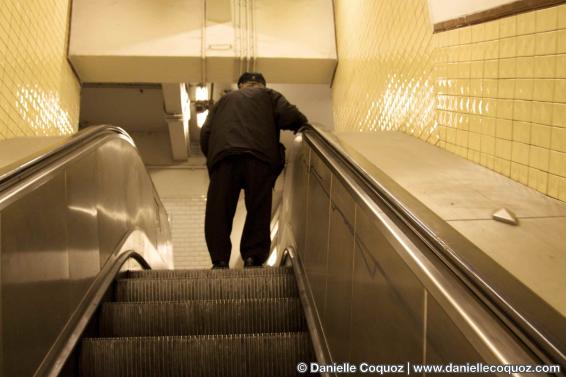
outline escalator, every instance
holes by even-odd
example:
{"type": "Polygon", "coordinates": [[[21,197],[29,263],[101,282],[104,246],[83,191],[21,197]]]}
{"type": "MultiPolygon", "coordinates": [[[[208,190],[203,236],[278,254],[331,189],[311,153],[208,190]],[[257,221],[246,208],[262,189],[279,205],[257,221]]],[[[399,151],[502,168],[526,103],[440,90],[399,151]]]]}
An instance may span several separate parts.
{"type": "Polygon", "coordinates": [[[80,346],[79,376],[92,377],[154,376],[294,376],[296,364],[315,360],[292,269],[287,267],[277,268],[256,268],[241,270],[131,271],[114,283],[113,301],[102,303],[97,336],[83,339],[80,346]]]}
{"type": "Polygon", "coordinates": [[[278,267],[237,270],[173,270],[168,216],[130,137],[120,128],[105,126],[84,130],[0,171],[1,332],[1,376],[83,376],[87,377],[166,376],[295,376],[298,362],[328,364],[344,362],[392,364],[402,362],[418,363],[481,362],[496,364],[522,364],[561,363],[561,338],[532,337],[515,317],[506,316],[500,304],[486,296],[484,288],[456,269],[432,240],[418,235],[422,224],[409,222],[388,197],[355,166],[320,131],[307,130],[289,150],[289,159],[273,245],[278,267]]]}

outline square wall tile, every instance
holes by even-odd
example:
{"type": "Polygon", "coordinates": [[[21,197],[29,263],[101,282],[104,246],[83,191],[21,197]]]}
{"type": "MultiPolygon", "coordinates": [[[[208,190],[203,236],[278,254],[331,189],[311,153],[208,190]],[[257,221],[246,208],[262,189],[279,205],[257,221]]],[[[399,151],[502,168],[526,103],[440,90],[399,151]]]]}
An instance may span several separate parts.
{"type": "Polygon", "coordinates": [[[554,127],[552,128],[551,137],[551,146],[552,150],[563,152],[566,152],[566,128],[562,128],[554,127]]]}
{"type": "Polygon", "coordinates": [[[517,78],[532,78],[534,75],[534,58],[532,57],[520,57],[516,58],[516,72],[517,78]]]}
{"type": "Polygon", "coordinates": [[[535,55],[547,55],[556,54],[557,50],[557,41],[558,35],[556,31],[550,31],[552,32],[538,33],[535,36],[535,55]]]}
{"type": "Polygon", "coordinates": [[[517,56],[533,56],[535,53],[535,36],[536,35],[532,34],[525,35],[516,37],[516,52],[517,56]]]}
{"type": "Polygon", "coordinates": [[[565,29],[566,27],[566,4],[564,4],[557,7],[558,19],[558,28],[561,29],[565,29]]]}
{"type": "Polygon", "coordinates": [[[535,79],[533,82],[533,100],[537,101],[552,102],[554,96],[554,92],[555,80],[551,79],[535,79]]]}
{"type": "Polygon", "coordinates": [[[485,154],[492,155],[492,157],[495,153],[495,137],[486,135],[482,135],[481,138],[481,152],[485,154]]]}
{"type": "Polygon", "coordinates": [[[516,80],[512,79],[502,79],[498,81],[498,88],[497,92],[498,98],[505,99],[513,99],[515,94],[515,90],[516,80]]]}
{"type": "Polygon", "coordinates": [[[511,17],[506,17],[500,20],[500,28],[499,30],[500,34],[500,38],[504,38],[511,37],[515,36],[517,33],[517,17],[515,16],[509,16],[511,17]]]}
{"type": "Polygon", "coordinates": [[[561,178],[561,177],[550,174],[548,176],[548,182],[547,195],[548,195],[554,198],[558,198],[559,194],[559,182],[561,178]]]}
{"type": "Polygon", "coordinates": [[[459,29],[458,28],[459,34],[459,44],[468,44],[472,42],[472,38],[471,29],[470,27],[464,27],[459,29]]]}
{"type": "Polygon", "coordinates": [[[545,56],[534,56],[534,78],[554,78],[556,70],[555,71],[556,65],[556,55],[549,55],[545,56]]]}
{"type": "Polygon", "coordinates": [[[499,45],[499,58],[511,58],[516,56],[517,39],[514,37],[508,37],[510,38],[505,38],[500,40],[499,45]]]}
{"type": "Polygon", "coordinates": [[[499,139],[496,139],[496,157],[507,160],[511,160],[512,150],[512,146],[511,141],[497,138],[499,139]]]}
{"type": "MultiPolygon", "coordinates": [[[[484,79],[482,82],[482,95],[483,97],[494,98],[498,97],[498,82],[502,80],[490,79],[484,79]]],[[[512,86],[514,91],[514,81],[512,86]]]]}
{"type": "Polygon", "coordinates": [[[566,102],[566,79],[557,79],[555,82],[554,102],[562,102],[562,103],[566,102]]]}
{"type": "Polygon", "coordinates": [[[552,174],[557,175],[562,177],[566,177],[566,153],[555,151],[550,151],[550,155],[549,172],[552,174]]]}
{"type": "Polygon", "coordinates": [[[499,40],[493,40],[489,41],[483,42],[483,47],[484,47],[483,51],[484,55],[483,59],[486,60],[497,59],[499,58],[499,54],[500,44],[499,40]]]}
{"type": "Polygon", "coordinates": [[[516,30],[518,35],[529,34],[533,34],[535,31],[535,12],[526,12],[528,13],[523,13],[516,16],[517,20],[516,30]]]}
{"type": "Polygon", "coordinates": [[[524,100],[532,100],[533,96],[533,91],[534,83],[532,79],[517,79],[515,85],[515,93],[514,98],[524,100]]]}
{"type": "Polygon", "coordinates": [[[529,168],[528,186],[540,192],[545,193],[547,192],[548,178],[548,173],[534,168],[529,168]]]}
{"type": "Polygon", "coordinates": [[[509,177],[510,175],[511,165],[511,161],[503,158],[496,157],[495,159],[495,163],[494,170],[499,173],[505,176],[509,177]]]}
{"type": "Polygon", "coordinates": [[[511,163],[511,173],[510,177],[515,180],[521,183],[526,185],[528,182],[528,166],[512,162],[511,163]]]}
{"type": "Polygon", "coordinates": [[[516,76],[516,59],[514,58],[506,58],[504,59],[500,59],[499,62],[499,75],[498,77],[503,79],[506,78],[515,78],[516,76]]]}
{"type": "Polygon", "coordinates": [[[531,145],[529,155],[529,166],[541,170],[548,171],[549,165],[549,161],[550,151],[547,149],[531,145]]]}
{"type": "Polygon", "coordinates": [[[533,102],[533,110],[532,119],[533,123],[536,123],[544,125],[552,125],[553,103],[549,102],[533,102]]]}
{"type": "Polygon", "coordinates": [[[535,12],[535,32],[542,32],[557,29],[558,21],[558,11],[556,7],[549,7],[551,8],[542,9],[535,12]]]}
{"type": "MultiPolygon", "coordinates": [[[[499,99],[497,103],[497,116],[498,118],[507,119],[512,119],[513,117],[513,100],[509,99],[499,99]]],[[[552,111],[552,106],[551,109],[552,111]]]]}
{"type": "Polygon", "coordinates": [[[553,120],[552,124],[555,126],[562,127],[566,128],[566,104],[559,103],[555,103],[554,105],[553,103],[553,120]]]}
{"type": "Polygon", "coordinates": [[[496,122],[496,137],[500,139],[511,140],[512,140],[513,129],[512,122],[511,120],[507,119],[497,119],[496,122]]]}
{"type": "Polygon", "coordinates": [[[495,40],[499,39],[499,20],[494,20],[496,21],[490,21],[485,23],[484,26],[484,39],[487,40],[495,40]]]}
{"type": "Polygon", "coordinates": [[[566,29],[563,29],[557,32],[557,47],[556,49],[557,53],[566,53],[566,29]]]}
{"type": "Polygon", "coordinates": [[[513,142],[512,145],[512,161],[523,165],[528,165],[529,161],[529,156],[530,146],[527,144],[517,142],[513,142]]]}
{"type": "Polygon", "coordinates": [[[531,121],[532,113],[532,102],[530,101],[515,100],[514,103],[514,112],[513,119],[516,120],[525,122],[529,122],[531,121]]]}
{"type": "Polygon", "coordinates": [[[531,123],[525,122],[513,121],[513,140],[522,143],[529,144],[530,142],[531,123]]]}
{"type": "Polygon", "coordinates": [[[531,130],[531,144],[540,147],[548,149],[550,146],[551,135],[552,127],[533,123],[531,130]]]}

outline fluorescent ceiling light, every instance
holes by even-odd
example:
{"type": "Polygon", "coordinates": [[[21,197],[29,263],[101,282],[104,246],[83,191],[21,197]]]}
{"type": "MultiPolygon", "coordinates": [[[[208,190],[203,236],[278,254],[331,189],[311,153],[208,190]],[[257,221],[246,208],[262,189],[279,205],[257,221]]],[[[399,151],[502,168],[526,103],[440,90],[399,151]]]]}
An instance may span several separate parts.
{"type": "Polygon", "coordinates": [[[197,101],[208,101],[209,99],[209,94],[208,87],[206,86],[198,86],[197,85],[195,94],[196,100],[197,101]]]}

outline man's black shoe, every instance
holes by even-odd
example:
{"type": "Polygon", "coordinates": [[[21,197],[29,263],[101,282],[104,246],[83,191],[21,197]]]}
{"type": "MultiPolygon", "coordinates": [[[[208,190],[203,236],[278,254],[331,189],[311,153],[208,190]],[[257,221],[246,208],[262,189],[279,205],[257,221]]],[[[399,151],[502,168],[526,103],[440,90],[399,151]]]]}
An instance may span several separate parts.
{"type": "Polygon", "coordinates": [[[262,265],[260,263],[259,265],[253,257],[252,257],[246,257],[244,261],[244,266],[245,268],[250,267],[258,267],[262,265]]]}
{"type": "Polygon", "coordinates": [[[213,263],[212,269],[227,269],[228,267],[228,263],[224,261],[219,261],[221,262],[213,263]]]}

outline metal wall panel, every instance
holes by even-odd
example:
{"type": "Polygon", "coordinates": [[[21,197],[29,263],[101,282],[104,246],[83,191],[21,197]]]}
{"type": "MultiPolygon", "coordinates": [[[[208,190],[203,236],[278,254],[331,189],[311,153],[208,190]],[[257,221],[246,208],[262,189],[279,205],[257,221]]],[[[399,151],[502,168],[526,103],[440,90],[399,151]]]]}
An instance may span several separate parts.
{"type": "Polygon", "coordinates": [[[424,290],[420,282],[405,264],[383,234],[384,229],[380,225],[365,209],[358,207],[356,213],[357,234],[354,261],[352,312],[352,339],[356,339],[356,346],[352,348],[351,361],[367,361],[385,363],[393,363],[410,361],[420,363],[423,358],[424,310],[424,290]]]}
{"type": "Polygon", "coordinates": [[[291,210],[295,215],[295,221],[290,224],[292,232],[295,236],[296,248],[300,255],[304,257],[306,238],[306,234],[305,230],[307,225],[306,221],[308,204],[307,196],[307,192],[309,173],[309,159],[310,149],[305,147],[300,148],[294,161],[289,164],[292,168],[290,171],[291,181],[288,185],[286,181],[285,195],[292,195],[290,202],[291,210]]]}
{"type": "Polygon", "coordinates": [[[328,235],[329,229],[329,216],[330,200],[328,192],[323,187],[323,182],[312,168],[309,175],[308,190],[307,229],[304,256],[304,263],[305,269],[316,304],[318,314],[322,318],[325,312],[325,300],[327,269],[328,235]]]}
{"type": "Polygon", "coordinates": [[[446,364],[451,363],[464,365],[467,363],[485,362],[446,313],[431,295],[427,295],[427,331],[426,364],[446,364]]]}
{"type": "Polygon", "coordinates": [[[354,203],[350,195],[337,178],[333,177],[331,194],[332,200],[329,237],[328,266],[326,292],[326,304],[323,324],[331,351],[333,361],[349,361],[350,345],[350,319],[352,288],[352,275],[354,244],[354,232],[355,216],[354,203]]]}
{"type": "Polygon", "coordinates": [[[101,265],[111,255],[118,242],[120,242],[127,232],[130,226],[130,221],[128,215],[128,206],[123,205],[127,202],[127,188],[126,181],[128,168],[127,159],[123,158],[116,158],[116,156],[121,156],[125,147],[121,142],[109,142],[97,149],[97,166],[112,166],[113,168],[101,174],[97,174],[97,183],[99,196],[97,198],[98,225],[99,233],[106,236],[99,239],[101,265]],[[115,189],[107,192],[102,191],[104,187],[115,187],[115,189]]]}
{"type": "MultiPolygon", "coordinates": [[[[532,358],[487,307],[483,306],[459,278],[393,213],[385,206],[386,202],[381,200],[339,161],[321,140],[307,132],[310,155],[310,168],[307,181],[295,181],[286,187],[283,205],[294,209],[283,213],[280,226],[285,228],[300,220],[304,213],[299,206],[286,204],[307,187],[307,228],[293,227],[295,234],[284,239],[306,239],[304,250],[299,250],[297,258],[304,267],[312,296],[305,298],[309,307],[314,306],[318,314],[311,327],[321,328],[316,337],[321,339],[317,352],[321,360],[332,362],[371,362],[381,364],[465,363],[483,360],[495,363],[514,361],[525,364],[532,363],[532,358]]],[[[291,163],[292,175],[299,174],[300,164],[291,163]]],[[[290,245],[280,245],[281,250],[290,245]]]]}
{"type": "Polygon", "coordinates": [[[85,144],[82,149],[73,149],[25,178],[16,177],[0,195],[1,317],[1,376],[32,376],[67,326],[74,326],[73,315],[103,265],[120,251],[121,242],[128,236],[127,248],[134,249],[146,258],[151,265],[163,268],[170,259],[170,235],[167,215],[156,196],[150,179],[136,150],[126,136],[106,132],[101,136],[85,144]]]}
{"type": "Polygon", "coordinates": [[[72,296],[74,300],[79,300],[84,292],[97,275],[101,263],[99,255],[96,189],[96,178],[97,166],[96,153],[92,152],[71,164],[66,171],[67,189],[67,226],[69,261],[69,276],[73,289],[72,296]]]}
{"type": "Polygon", "coordinates": [[[1,262],[2,274],[2,334],[4,370],[2,376],[25,376],[32,375],[48,348],[55,340],[71,310],[69,303],[70,288],[65,283],[69,278],[69,263],[67,249],[66,206],[65,195],[65,172],[60,172],[21,200],[15,202],[2,210],[1,262]]]}

